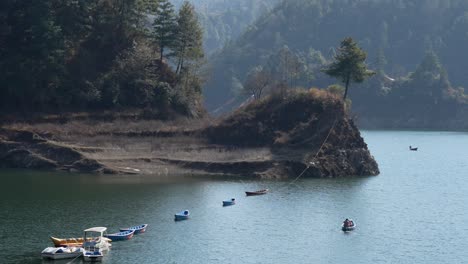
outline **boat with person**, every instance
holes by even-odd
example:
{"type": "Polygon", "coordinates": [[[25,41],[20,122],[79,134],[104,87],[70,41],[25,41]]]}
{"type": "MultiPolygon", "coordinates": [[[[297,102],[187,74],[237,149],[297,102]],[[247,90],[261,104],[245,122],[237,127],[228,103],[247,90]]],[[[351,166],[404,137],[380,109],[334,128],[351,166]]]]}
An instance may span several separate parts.
{"type": "Polygon", "coordinates": [[[121,232],[110,234],[105,234],[104,237],[106,237],[111,240],[114,241],[128,240],[132,238],[135,232],[135,230],[127,230],[121,232]]]}
{"type": "Polygon", "coordinates": [[[263,190],[251,191],[247,191],[245,192],[247,196],[250,196],[263,195],[267,193],[268,193],[269,189],[261,189],[263,190]]]}
{"type": "Polygon", "coordinates": [[[342,230],[342,231],[346,232],[354,230],[356,227],[356,226],[355,222],[351,219],[346,219],[343,223],[341,228],[342,230]]]}
{"type": "Polygon", "coordinates": [[[223,206],[228,206],[235,205],[236,201],[235,198],[230,198],[232,199],[223,201],[223,206]]]}
{"type": "Polygon", "coordinates": [[[189,219],[190,214],[189,210],[185,210],[176,214],[175,215],[175,221],[178,221],[185,220],[189,219]]]}
{"type": "Polygon", "coordinates": [[[139,234],[145,232],[148,225],[149,224],[141,224],[143,225],[134,226],[126,228],[120,228],[120,229],[121,232],[125,231],[134,230],[134,234],[139,234]]]}
{"type": "Polygon", "coordinates": [[[52,260],[63,259],[76,258],[84,254],[84,249],[80,247],[46,247],[41,253],[42,258],[47,259],[54,259],[52,260]]]}

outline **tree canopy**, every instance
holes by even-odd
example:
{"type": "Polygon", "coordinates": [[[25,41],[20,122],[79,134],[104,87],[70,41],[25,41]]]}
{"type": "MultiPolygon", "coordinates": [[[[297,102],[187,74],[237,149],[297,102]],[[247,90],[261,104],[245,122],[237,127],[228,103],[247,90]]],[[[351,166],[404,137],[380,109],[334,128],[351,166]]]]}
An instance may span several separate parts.
{"type": "Polygon", "coordinates": [[[375,74],[375,72],[368,70],[365,63],[367,56],[366,52],[359,48],[356,42],[352,38],[348,37],[342,41],[337,54],[334,58],[333,62],[322,70],[328,75],[337,78],[345,84],[345,90],[343,98],[345,100],[347,96],[349,86],[351,82],[361,83],[369,77],[375,74]]]}

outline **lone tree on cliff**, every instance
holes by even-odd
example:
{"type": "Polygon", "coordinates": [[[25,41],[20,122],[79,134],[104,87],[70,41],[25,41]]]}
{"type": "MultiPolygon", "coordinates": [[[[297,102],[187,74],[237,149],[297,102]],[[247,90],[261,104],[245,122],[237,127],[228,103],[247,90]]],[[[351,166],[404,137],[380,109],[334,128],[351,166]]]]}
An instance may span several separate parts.
{"type": "Polygon", "coordinates": [[[350,82],[361,83],[371,76],[376,73],[366,68],[365,62],[367,55],[365,51],[363,51],[351,37],[347,37],[342,41],[339,49],[337,55],[335,55],[334,60],[331,64],[322,70],[323,72],[332,77],[340,79],[345,85],[345,90],[343,99],[346,99],[350,82]]]}

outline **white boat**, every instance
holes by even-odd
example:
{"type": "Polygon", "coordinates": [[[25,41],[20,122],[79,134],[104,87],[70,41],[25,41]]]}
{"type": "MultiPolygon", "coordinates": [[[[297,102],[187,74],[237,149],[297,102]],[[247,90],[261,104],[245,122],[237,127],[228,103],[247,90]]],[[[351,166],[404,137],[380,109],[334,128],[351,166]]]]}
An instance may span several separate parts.
{"type": "Polygon", "coordinates": [[[190,214],[189,210],[185,210],[179,213],[175,214],[175,221],[178,221],[185,220],[189,219],[190,214]]]}
{"type": "Polygon", "coordinates": [[[85,262],[101,262],[104,255],[103,256],[103,252],[97,251],[85,251],[84,255],[83,253],[83,258],[85,262]]]}
{"type": "Polygon", "coordinates": [[[107,229],[108,228],[104,227],[95,227],[84,230],[84,240],[83,247],[85,252],[83,253],[84,261],[93,261],[91,262],[101,261],[103,257],[103,253],[109,251],[111,246],[110,239],[103,236],[107,229]]]}
{"type": "Polygon", "coordinates": [[[41,253],[42,258],[47,259],[59,259],[76,258],[84,254],[84,249],[79,247],[46,247],[41,253]]]}

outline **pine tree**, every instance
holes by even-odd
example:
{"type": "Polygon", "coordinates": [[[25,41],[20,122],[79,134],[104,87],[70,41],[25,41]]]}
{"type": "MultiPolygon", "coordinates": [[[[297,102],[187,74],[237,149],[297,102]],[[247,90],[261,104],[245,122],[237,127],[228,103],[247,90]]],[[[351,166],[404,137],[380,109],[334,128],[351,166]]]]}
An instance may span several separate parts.
{"type": "Polygon", "coordinates": [[[359,48],[356,42],[352,38],[348,37],[343,40],[337,54],[334,58],[334,61],[327,67],[322,71],[332,77],[340,79],[345,85],[345,91],[343,99],[345,100],[347,96],[349,85],[352,82],[360,83],[364,81],[371,76],[375,74],[375,72],[368,70],[365,63],[367,56],[366,52],[359,48]]]}
{"type": "Polygon", "coordinates": [[[177,26],[176,19],[174,11],[174,6],[167,0],[160,0],[157,5],[155,9],[155,16],[153,24],[153,36],[160,50],[160,61],[162,64],[165,48],[172,48],[176,39],[176,30],[177,26]]]}
{"type": "Polygon", "coordinates": [[[174,53],[177,58],[177,63],[176,74],[180,74],[181,71],[184,67],[185,62],[188,60],[197,60],[203,58],[204,54],[202,45],[203,37],[203,31],[201,27],[194,9],[194,6],[185,0],[179,11],[177,22],[177,32],[175,45],[174,49],[174,53]]]}

